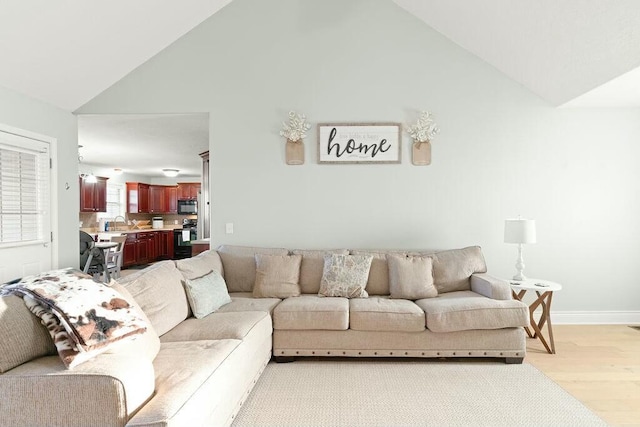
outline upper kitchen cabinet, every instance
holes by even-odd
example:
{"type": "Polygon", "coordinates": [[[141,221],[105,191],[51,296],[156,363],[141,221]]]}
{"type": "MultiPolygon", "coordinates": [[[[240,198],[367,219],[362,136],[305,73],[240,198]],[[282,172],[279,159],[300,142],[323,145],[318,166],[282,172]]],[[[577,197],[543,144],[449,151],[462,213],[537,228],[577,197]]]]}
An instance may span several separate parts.
{"type": "Polygon", "coordinates": [[[97,183],[89,182],[84,178],[80,177],[79,181],[80,189],[80,212],[106,212],[107,208],[106,204],[107,184],[107,178],[101,177],[96,177],[97,183]]]}
{"type": "Polygon", "coordinates": [[[131,182],[126,182],[127,190],[127,213],[150,213],[150,185],[148,184],[131,182]]]}
{"type": "Polygon", "coordinates": [[[165,203],[166,213],[171,214],[177,214],[178,211],[177,206],[177,186],[166,186],[164,192],[165,190],[165,203]]]}
{"type": "Polygon", "coordinates": [[[177,200],[197,200],[200,189],[201,183],[178,183],[177,192],[177,200]]]}
{"type": "Polygon", "coordinates": [[[127,182],[127,212],[132,213],[172,214],[177,214],[177,198],[178,186],[153,185],[135,182],[127,182]]]}
{"type": "Polygon", "coordinates": [[[153,185],[149,185],[149,213],[166,213],[166,195],[165,186],[153,185]]]}

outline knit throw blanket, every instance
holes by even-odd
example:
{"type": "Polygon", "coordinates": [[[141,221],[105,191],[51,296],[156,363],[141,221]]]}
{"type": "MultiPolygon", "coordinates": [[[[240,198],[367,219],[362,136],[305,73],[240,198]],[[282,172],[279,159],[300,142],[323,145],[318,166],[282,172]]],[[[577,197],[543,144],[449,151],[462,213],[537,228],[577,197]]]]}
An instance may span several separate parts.
{"type": "Polygon", "coordinates": [[[76,353],[98,354],[95,350],[103,351],[111,344],[124,338],[145,332],[147,327],[138,310],[133,308],[122,295],[107,285],[93,281],[89,276],[77,270],[69,268],[29,276],[0,286],[0,296],[14,294],[22,296],[30,310],[39,317],[51,334],[59,353],[67,367],[72,367],[88,358],[73,363],[76,353]]]}

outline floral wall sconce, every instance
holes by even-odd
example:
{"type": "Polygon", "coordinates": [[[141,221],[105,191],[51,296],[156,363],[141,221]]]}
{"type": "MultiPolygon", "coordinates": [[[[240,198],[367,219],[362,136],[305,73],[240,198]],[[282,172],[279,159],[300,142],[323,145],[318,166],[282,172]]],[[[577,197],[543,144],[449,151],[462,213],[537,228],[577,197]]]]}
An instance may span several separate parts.
{"type": "Polygon", "coordinates": [[[289,112],[289,123],[283,122],[283,129],[279,134],[287,138],[285,154],[286,154],[286,165],[300,165],[304,164],[304,145],[303,140],[306,136],[306,133],[311,127],[306,121],[305,115],[298,114],[293,111],[289,112]]]}
{"type": "Polygon", "coordinates": [[[412,150],[412,164],[416,166],[425,166],[431,164],[431,140],[441,131],[436,125],[430,112],[428,111],[421,111],[418,120],[414,124],[406,126],[406,130],[413,139],[412,150]]]}

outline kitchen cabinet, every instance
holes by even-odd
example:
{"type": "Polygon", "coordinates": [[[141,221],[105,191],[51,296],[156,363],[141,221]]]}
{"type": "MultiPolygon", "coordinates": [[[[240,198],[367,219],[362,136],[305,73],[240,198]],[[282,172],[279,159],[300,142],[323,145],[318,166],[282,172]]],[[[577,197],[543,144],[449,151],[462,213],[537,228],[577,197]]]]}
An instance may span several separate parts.
{"type": "Polygon", "coordinates": [[[177,214],[178,186],[152,185],[134,182],[127,182],[127,212],[132,213],[172,214],[177,214]]]}
{"type": "Polygon", "coordinates": [[[161,259],[172,259],[174,255],[173,244],[174,246],[173,237],[173,231],[162,231],[157,233],[159,237],[159,239],[157,247],[158,251],[157,256],[161,259]]]}
{"type": "Polygon", "coordinates": [[[123,249],[123,267],[128,267],[133,266],[137,264],[137,233],[128,233],[123,249]]]}
{"type": "Polygon", "coordinates": [[[150,198],[150,185],[148,184],[131,182],[126,182],[127,190],[127,212],[132,213],[150,213],[149,196],[150,198]]]}
{"type": "Polygon", "coordinates": [[[177,194],[177,190],[178,190],[177,186],[165,186],[165,209],[166,207],[165,213],[172,214],[177,214],[177,201],[178,199],[177,194]]]}
{"type": "Polygon", "coordinates": [[[153,185],[149,185],[149,213],[163,213],[167,212],[166,208],[165,197],[166,193],[165,190],[165,186],[153,185]]]}
{"type": "Polygon", "coordinates": [[[172,259],[174,255],[173,243],[173,231],[163,231],[149,231],[134,233],[128,233],[124,246],[123,263],[123,267],[128,267],[145,264],[161,260],[172,259]]]}
{"type": "Polygon", "coordinates": [[[89,182],[84,178],[80,177],[79,181],[80,189],[80,212],[106,212],[107,178],[101,177],[96,177],[97,182],[93,183],[89,182]]]}
{"type": "Polygon", "coordinates": [[[177,192],[177,200],[197,200],[201,185],[200,183],[178,183],[177,192]]]}

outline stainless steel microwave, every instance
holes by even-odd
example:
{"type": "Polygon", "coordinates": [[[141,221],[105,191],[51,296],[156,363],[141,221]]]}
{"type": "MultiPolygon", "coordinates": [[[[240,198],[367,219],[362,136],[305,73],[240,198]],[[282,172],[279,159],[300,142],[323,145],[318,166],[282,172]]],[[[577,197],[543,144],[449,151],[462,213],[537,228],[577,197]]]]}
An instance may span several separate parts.
{"type": "Polygon", "coordinates": [[[197,201],[195,200],[178,200],[178,214],[188,215],[192,215],[197,214],[197,201]]]}

